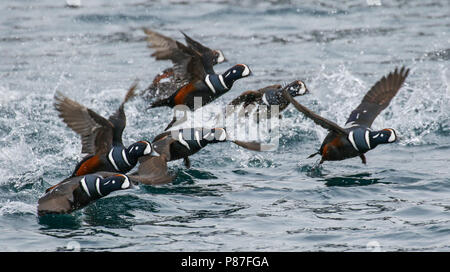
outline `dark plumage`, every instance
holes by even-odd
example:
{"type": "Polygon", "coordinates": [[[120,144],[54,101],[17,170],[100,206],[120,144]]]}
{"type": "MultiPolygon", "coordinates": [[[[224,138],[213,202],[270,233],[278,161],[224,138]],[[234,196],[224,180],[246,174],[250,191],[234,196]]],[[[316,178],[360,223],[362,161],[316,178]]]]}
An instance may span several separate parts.
{"type": "Polygon", "coordinates": [[[203,45],[199,42],[193,39],[183,32],[181,33],[184,35],[187,47],[181,43],[159,33],[144,27],[144,31],[147,35],[148,47],[154,50],[151,56],[158,60],[171,60],[174,66],[166,69],[155,77],[152,83],[148,88],[144,90],[144,93],[147,98],[155,98],[159,99],[166,98],[171,95],[177,90],[189,82],[189,78],[185,78],[186,75],[182,67],[191,61],[190,58],[191,58],[192,50],[198,53],[200,57],[200,60],[205,67],[211,67],[226,60],[221,50],[213,50],[203,45]]]}
{"type": "Polygon", "coordinates": [[[96,173],[68,178],[54,186],[46,190],[45,194],[38,201],[38,215],[70,213],[74,211],[82,208],[102,197],[106,196],[112,192],[119,190],[123,190],[131,188],[133,184],[127,176],[111,172],[96,172],[96,173]]]}
{"type": "Polygon", "coordinates": [[[358,156],[361,158],[363,163],[367,163],[364,153],[374,148],[379,144],[391,143],[397,140],[396,132],[392,129],[386,129],[374,131],[370,128],[374,120],[382,110],[386,108],[392,99],[398,92],[409,73],[409,69],[402,67],[400,70],[396,69],[385,77],[383,76],[367,93],[358,107],[352,111],[348,119],[344,128],[331,121],[316,114],[294,100],[286,90],[283,94],[295,107],[307,117],[311,119],[317,124],[330,131],[324,140],[318,152],[309,156],[312,157],[318,154],[322,155],[321,163],[327,160],[341,160],[358,156]]]}
{"type": "Polygon", "coordinates": [[[198,152],[208,144],[222,142],[230,141],[240,146],[250,150],[261,151],[261,144],[254,142],[246,142],[235,140],[228,140],[226,130],[222,128],[205,129],[203,128],[189,128],[164,132],[155,137],[152,143],[156,152],[159,156],[152,155],[141,157],[139,160],[140,163],[137,172],[132,174],[130,177],[144,184],[160,184],[170,182],[176,177],[167,173],[167,162],[180,159],[184,159],[186,167],[190,168],[190,162],[188,157],[198,152]]]}
{"type": "MultiPolygon", "coordinates": [[[[216,74],[213,68],[213,63],[210,54],[200,52],[193,48],[189,47],[155,32],[147,31],[147,35],[151,41],[151,47],[155,49],[153,56],[158,60],[170,60],[174,63],[173,72],[173,80],[170,80],[171,88],[176,87],[171,95],[166,98],[160,99],[153,102],[150,107],[152,108],[164,106],[174,108],[183,111],[196,109],[206,105],[224,94],[230,90],[236,80],[249,76],[251,72],[248,66],[244,64],[238,64],[229,69],[222,74],[216,74]]],[[[176,121],[175,114],[174,117],[165,130],[169,129],[176,121]]],[[[189,45],[195,42],[185,35],[189,45]]]]}
{"type": "Polygon", "coordinates": [[[267,112],[267,117],[270,118],[271,116],[270,112],[271,106],[278,106],[278,110],[280,113],[289,106],[290,102],[283,95],[284,90],[288,91],[293,97],[303,95],[309,92],[304,82],[297,80],[299,81],[294,81],[284,86],[278,84],[265,87],[256,91],[248,91],[244,92],[240,95],[231,101],[228,105],[236,107],[231,110],[227,109],[227,116],[234,112],[237,106],[241,106],[242,108],[239,113],[239,115],[246,114],[260,104],[268,107],[267,112]]]}

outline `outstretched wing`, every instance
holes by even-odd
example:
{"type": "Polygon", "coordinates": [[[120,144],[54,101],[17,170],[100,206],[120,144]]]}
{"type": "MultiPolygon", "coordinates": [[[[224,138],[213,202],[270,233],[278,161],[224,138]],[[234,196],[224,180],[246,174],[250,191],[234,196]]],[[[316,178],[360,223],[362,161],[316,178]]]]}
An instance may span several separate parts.
{"type": "Polygon", "coordinates": [[[138,83],[137,79],[130,87],[127,92],[124,99],[119,107],[115,113],[111,115],[108,119],[113,125],[114,129],[113,140],[113,142],[122,143],[122,135],[124,130],[126,126],[126,115],[124,110],[124,106],[129,100],[135,96],[135,91],[137,87],[138,83]]]}
{"type": "Polygon", "coordinates": [[[140,160],[140,164],[138,168],[137,175],[130,176],[132,179],[144,184],[151,185],[163,184],[171,182],[175,177],[175,176],[169,174],[167,170],[167,159],[165,155],[159,156],[147,156],[140,160]]]}
{"type": "Polygon", "coordinates": [[[186,43],[189,47],[197,51],[202,54],[204,54],[210,52],[212,53],[212,50],[209,48],[203,45],[199,42],[193,39],[185,33],[183,31],[179,31],[184,35],[186,43]]]}
{"type": "Polygon", "coordinates": [[[211,49],[203,45],[190,37],[182,31],[180,31],[184,36],[188,47],[198,52],[199,52],[202,57],[203,64],[206,72],[210,74],[214,73],[213,66],[214,65],[218,62],[216,53],[211,49]]]}
{"type": "Polygon", "coordinates": [[[152,55],[158,60],[171,60],[174,66],[174,77],[177,82],[187,83],[198,79],[203,80],[206,75],[205,68],[203,65],[200,53],[195,50],[188,47],[179,42],[172,39],[161,34],[144,27],[144,31],[147,35],[148,46],[156,51],[152,55]]]}
{"type": "Polygon", "coordinates": [[[112,145],[113,133],[113,124],[90,109],[81,105],[75,101],[68,98],[59,92],[55,92],[55,102],[54,104],[56,109],[59,113],[59,117],[75,132],[80,135],[82,144],[82,153],[86,153],[92,155],[108,151],[112,145]]]}
{"type": "Polygon", "coordinates": [[[313,120],[313,122],[319,125],[328,130],[333,131],[339,134],[343,134],[346,135],[348,134],[346,130],[335,123],[313,112],[304,106],[299,103],[291,96],[287,90],[283,90],[283,95],[286,99],[292,103],[297,110],[301,112],[307,117],[313,120]]]}
{"type": "Polygon", "coordinates": [[[402,67],[400,70],[396,69],[387,75],[382,77],[367,93],[360,104],[350,115],[346,123],[346,126],[360,125],[370,127],[375,119],[381,111],[385,109],[401,87],[409,73],[409,69],[402,67]]]}
{"type": "Polygon", "coordinates": [[[270,85],[260,89],[257,91],[260,92],[262,94],[263,94],[270,90],[277,90],[282,88],[282,85],[278,84],[273,84],[275,85],[270,85]]]}
{"type": "Polygon", "coordinates": [[[253,102],[257,99],[261,97],[261,93],[257,91],[254,91],[250,90],[244,92],[240,95],[234,99],[228,104],[231,105],[237,106],[242,104],[243,103],[244,103],[244,107],[253,102]]]}

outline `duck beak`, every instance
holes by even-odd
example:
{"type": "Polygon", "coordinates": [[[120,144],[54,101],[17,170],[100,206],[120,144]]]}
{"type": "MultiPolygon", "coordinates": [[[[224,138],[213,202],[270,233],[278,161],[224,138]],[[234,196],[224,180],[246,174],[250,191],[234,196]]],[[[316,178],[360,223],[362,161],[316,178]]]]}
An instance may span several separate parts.
{"type": "Polygon", "coordinates": [[[152,150],[152,151],[150,155],[156,157],[160,156],[160,154],[153,149],[152,150]]]}

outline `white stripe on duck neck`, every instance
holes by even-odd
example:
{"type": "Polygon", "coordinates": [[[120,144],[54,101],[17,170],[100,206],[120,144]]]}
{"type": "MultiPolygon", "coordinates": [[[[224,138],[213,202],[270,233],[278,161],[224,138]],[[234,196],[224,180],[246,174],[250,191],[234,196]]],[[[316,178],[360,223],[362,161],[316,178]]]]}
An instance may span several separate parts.
{"type": "Polygon", "coordinates": [[[229,88],[225,83],[222,75],[219,75],[219,79],[222,85],[225,89],[229,89],[229,88]]]}
{"type": "Polygon", "coordinates": [[[190,146],[189,145],[184,139],[182,133],[179,133],[178,137],[178,141],[188,149],[190,150],[190,146]]]}
{"type": "Polygon", "coordinates": [[[209,88],[213,93],[216,93],[216,91],[214,87],[209,78],[211,76],[209,75],[208,74],[205,78],[205,82],[209,88]]]}
{"type": "Polygon", "coordinates": [[[112,164],[116,171],[120,171],[120,170],[117,165],[113,157],[113,152],[114,148],[111,148],[110,152],[109,153],[108,158],[111,164],[112,164]]]}

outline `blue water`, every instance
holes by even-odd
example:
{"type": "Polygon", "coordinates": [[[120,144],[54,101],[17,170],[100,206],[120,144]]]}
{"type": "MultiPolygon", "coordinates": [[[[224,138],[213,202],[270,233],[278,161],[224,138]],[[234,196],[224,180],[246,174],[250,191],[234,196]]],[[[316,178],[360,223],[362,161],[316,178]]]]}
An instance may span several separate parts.
{"type": "MultiPolygon", "coordinates": [[[[202,1],[129,1],[85,0],[80,8],[68,8],[62,0],[20,1],[0,1],[0,251],[373,251],[450,251],[450,21],[448,1],[381,1],[381,6],[370,6],[366,0],[338,1],[202,1]],[[105,116],[114,112],[128,88],[137,77],[142,88],[150,84],[154,76],[171,64],[152,60],[142,30],[144,26],[181,40],[180,29],[211,47],[221,49],[229,61],[214,67],[218,71],[224,71],[236,63],[246,63],[255,76],[238,81],[231,91],[205,109],[225,104],[244,91],[300,79],[305,81],[312,94],[296,99],[318,113],[342,125],[372,84],[398,66],[405,65],[412,70],[403,87],[387,109],[375,120],[373,128],[393,127],[401,138],[398,143],[380,146],[366,154],[368,165],[362,165],[359,158],[317,165],[317,158],[305,159],[320,146],[327,132],[304,117],[291,106],[283,114],[280,127],[280,145],[275,151],[259,153],[245,150],[230,143],[211,145],[191,157],[192,167],[186,170],[180,160],[169,164],[170,171],[179,175],[174,183],[158,187],[142,186],[112,194],[83,209],[68,215],[39,218],[36,211],[37,201],[46,188],[67,177],[81,157],[79,137],[58,118],[53,106],[53,94],[58,90],[105,116]]],[[[146,110],[147,103],[141,99],[134,99],[126,105],[128,123],[124,133],[124,144],[157,136],[171,119],[170,108],[146,110]]]]}

